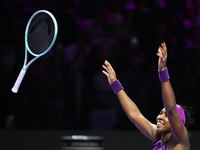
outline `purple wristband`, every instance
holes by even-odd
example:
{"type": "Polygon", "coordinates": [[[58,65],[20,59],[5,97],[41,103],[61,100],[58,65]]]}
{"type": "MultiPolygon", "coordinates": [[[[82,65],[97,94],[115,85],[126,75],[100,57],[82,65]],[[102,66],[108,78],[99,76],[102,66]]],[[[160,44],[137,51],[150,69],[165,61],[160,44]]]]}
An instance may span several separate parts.
{"type": "Polygon", "coordinates": [[[110,85],[115,94],[121,90],[123,90],[124,89],[120,82],[118,81],[120,80],[117,80],[115,81],[110,85]]]}
{"type": "Polygon", "coordinates": [[[169,80],[171,78],[169,76],[167,67],[166,66],[165,70],[162,71],[158,70],[159,76],[160,81],[165,82],[169,80]]]}

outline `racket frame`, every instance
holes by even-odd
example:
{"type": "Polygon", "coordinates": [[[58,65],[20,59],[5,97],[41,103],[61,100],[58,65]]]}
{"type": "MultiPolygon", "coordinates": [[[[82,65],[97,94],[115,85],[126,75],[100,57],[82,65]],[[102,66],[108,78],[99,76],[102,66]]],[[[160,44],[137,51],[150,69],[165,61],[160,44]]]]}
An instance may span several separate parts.
{"type": "Polygon", "coordinates": [[[21,85],[21,83],[25,75],[26,71],[31,64],[37,59],[42,56],[46,54],[53,46],[57,37],[58,29],[58,27],[57,22],[55,18],[49,11],[45,10],[40,10],[36,12],[32,15],[27,24],[25,32],[25,52],[24,63],[20,73],[18,76],[18,77],[12,89],[13,94],[14,93],[17,93],[20,85],[21,85]],[[50,45],[47,49],[47,50],[40,54],[36,54],[31,51],[28,45],[28,33],[29,27],[32,21],[37,14],[39,14],[40,13],[46,13],[50,16],[53,21],[55,29],[54,36],[52,41],[50,45]],[[28,62],[28,63],[27,65],[28,55],[28,51],[31,55],[36,56],[33,59],[28,62]]]}
{"type": "Polygon", "coordinates": [[[52,48],[55,42],[57,37],[58,29],[57,22],[55,18],[49,11],[45,10],[40,10],[36,12],[31,16],[31,17],[28,22],[27,27],[26,25],[25,36],[25,57],[23,67],[23,69],[27,70],[27,69],[35,60],[44,55],[52,48]],[[39,14],[40,13],[46,13],[50,16],[53,21],[55,29],[55,31],[53,39],[50,45],[47,49],[47,50],[40,54],[36,54],[31,51],[28,45],[28,33],[29,27],[32,21],[37,14],[39,14]],[[27,64],[27,62],[28,56],[27,51],[32,55],[36,57],[34,58],[27,64]]]}

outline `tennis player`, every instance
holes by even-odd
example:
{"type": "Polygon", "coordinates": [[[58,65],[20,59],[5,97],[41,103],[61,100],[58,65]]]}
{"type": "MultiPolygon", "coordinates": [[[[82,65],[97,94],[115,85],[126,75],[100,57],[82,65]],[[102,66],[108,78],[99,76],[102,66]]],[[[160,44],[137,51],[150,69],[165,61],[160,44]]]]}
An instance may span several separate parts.
{"type": "Polygon", "coordinates": [[[110,85],[114,92],[117,96],[123,109],[128,117],[144,135],[152,141],[152,150],[189,150],[190,148],[189,136],[187,128],[191,121],[190,115],[188,110],[184,107],[177,104],[173,90],[169,79],[170,79],[166,65],[167,59],[167,47],[164,41],[158,49],[157,56],[159,57],[158,64],[158,73],[161,84],[162,89],[162,93],[164,108],[161,110],[156,119],[157,124],[152,123],[143,116],[139,109],[136,105],[129,97],[124,90],[124,88],[116,77],[116,74],[110,63],[106,60],[102,66],[105,70],[102,71],[107,77],[110,85]]]}

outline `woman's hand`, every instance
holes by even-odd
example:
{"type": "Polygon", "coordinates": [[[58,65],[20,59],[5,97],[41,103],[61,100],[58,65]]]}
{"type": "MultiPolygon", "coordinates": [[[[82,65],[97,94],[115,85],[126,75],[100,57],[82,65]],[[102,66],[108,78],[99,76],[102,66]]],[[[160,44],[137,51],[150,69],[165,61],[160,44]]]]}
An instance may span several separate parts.
{"type": "Polygon", "coordinates": [[[159,46],[158,51],[158,52],[157,54],[156,52],[157,56],[159,56],[158,65],[158,69],[161,71],[165,70],[166,66],[167,58],[167,48],[165,42],[161,43],[161,46],[159,46]]]}
{"type": "Polygon", "coordinates": [[[106,60],[105,59],[104,65],[101,66],[106,70],[102,70],[103,73],[107,76],[109,84],[112,84],[116,79],[117,81],[116,74],[110,63],[106,60]]]}

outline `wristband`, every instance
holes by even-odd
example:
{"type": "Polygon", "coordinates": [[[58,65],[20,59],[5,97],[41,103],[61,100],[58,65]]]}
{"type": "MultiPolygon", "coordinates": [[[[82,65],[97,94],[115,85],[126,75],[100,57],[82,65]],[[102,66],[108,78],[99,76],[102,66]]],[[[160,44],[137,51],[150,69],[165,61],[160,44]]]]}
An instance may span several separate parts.
{"type": "Polygon", "coordinates": [[[165,82],[169,80],[171,78],[169,76],[167,67],[166,66],[165,70],[162,71],[158,70],[159,77],[160,81],[165,82]]]}
{"type": "Polygon", "coordinates": [[[124,89],[120,82],[118,81],[120,80],[117,80],[115,81],[110,85],[115,94],[121,90],[123,90],[124,89]]]}

